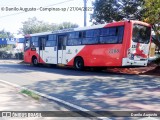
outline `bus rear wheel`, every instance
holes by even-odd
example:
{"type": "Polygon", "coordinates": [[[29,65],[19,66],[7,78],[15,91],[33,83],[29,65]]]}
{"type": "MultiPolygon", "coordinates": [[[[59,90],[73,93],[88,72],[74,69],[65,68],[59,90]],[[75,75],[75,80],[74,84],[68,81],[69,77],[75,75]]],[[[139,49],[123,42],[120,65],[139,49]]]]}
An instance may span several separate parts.
{"type": "Polygon", "coordinates": [[[84,68],[84,62],[82,58],[81,57],[77,57],[76,59],[75,57],[74,64],[74,68],[77,70],[83,70],[84,68]]]}
{"type": "Polygon", "coordinates": [[[38,59],[35,57],[33,57],[32,60],[32,65],[34,66],[38,66],[38,59]]]}

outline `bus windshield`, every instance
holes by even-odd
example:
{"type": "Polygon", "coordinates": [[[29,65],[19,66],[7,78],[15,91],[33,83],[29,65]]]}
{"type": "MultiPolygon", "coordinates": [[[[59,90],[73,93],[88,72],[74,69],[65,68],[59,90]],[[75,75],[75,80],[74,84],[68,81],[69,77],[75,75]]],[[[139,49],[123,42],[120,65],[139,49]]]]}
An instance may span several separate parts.
{"type": "Polygon", "coordinates": [[[151,31],[151,27],[149,27],[137,24],[134,24],[133,29],[133,34],[132,38],[133,42],[143,43],[148,44],[150,40],[151,31]]]}
{"type": "Polygon", "coordinates": [[[25,45],[24,43],[25,47],[24,46],[25,50],[29,48],[30,46],[30,38],[26,37],[25,40],[25,45]]]}

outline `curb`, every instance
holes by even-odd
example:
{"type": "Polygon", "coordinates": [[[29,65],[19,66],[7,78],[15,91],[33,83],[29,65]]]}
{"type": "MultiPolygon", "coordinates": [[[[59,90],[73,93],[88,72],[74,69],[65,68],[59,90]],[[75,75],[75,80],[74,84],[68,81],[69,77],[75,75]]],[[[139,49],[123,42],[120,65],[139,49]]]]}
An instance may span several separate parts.
{"type": "Polygon", "coordinates": [[[88,113],[86,112],[91,110],[86,109],[81,107],[65,101],[57,98],[55,97],[50,96],[36,91],[29,89],[25,87],[22,87],[19,85],[12,83],[2,80],[0,80],[0,82],[4,83],[9,85],[20,89],[21,90],[25,90],[23,89],[28,90],[35,93],[40,96],[47,99],[58,102],[71,108],[73,108],[77,110],[81,111],[92,116],[97,118],[99,120],[112,120],[107,117],[96,117],[99,116],[99,115],[93,112],[88,113]]]}

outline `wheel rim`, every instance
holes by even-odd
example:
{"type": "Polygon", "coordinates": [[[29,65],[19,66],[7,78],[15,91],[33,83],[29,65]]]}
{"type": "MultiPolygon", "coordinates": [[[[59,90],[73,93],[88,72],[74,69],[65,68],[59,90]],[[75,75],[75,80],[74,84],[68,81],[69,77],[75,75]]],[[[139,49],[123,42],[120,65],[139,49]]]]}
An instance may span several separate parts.
{"type": "Polygon", "coordinates": [[[34,59],[33,62],[34,65],[37,65],[38,62],[37,59],[34,59]]]}
{"type": "Polygon", "coordinates": [[[79,60],[77,60],[76,64],[76,68],[80,69],[81,67],[82,69],[83,63],[79,60]]]}

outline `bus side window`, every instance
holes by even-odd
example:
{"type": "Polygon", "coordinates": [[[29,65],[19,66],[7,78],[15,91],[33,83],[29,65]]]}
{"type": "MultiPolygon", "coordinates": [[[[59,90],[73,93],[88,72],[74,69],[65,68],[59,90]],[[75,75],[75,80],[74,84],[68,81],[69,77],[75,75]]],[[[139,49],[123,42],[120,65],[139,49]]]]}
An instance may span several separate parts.
{"type": "Polygon", "coordinates": [[[73,32],[69,33],[68,40],[67,41],[67,45],[72,46],[77,45],[81,45],[82,38],[83,36],[83,32],[81,31],[77,31],[79,32],[73,32]]]}
{"type": "Polygon", "coordinates": [[[100,36],[108,36],[109,34],[109,28],[102,28],[100,32],[100,36]]]}
{"type": "Polygon", "coordinates": [[[49,34],[48,39],[46,42],[46,47],[51,47],[56,46],[57,41],[56,40],[56,35],[50,35],[49,34]]]}
{"type": "Polygon", "coordinates": [[[118,43],[118,39],[117,30],[118,32],[117,27],[111,27],[109,28],[103,28],[101,29],[100,38],[100,43],[104,44],[107,43],[105,44],[109,43],[107,44],[113,44],[118,43]]]}
{"type": "Polygon", "coordinates": [[[117,36],[117,27],[112,27],[110,28],[109,29],[109,36],[117,36]]]}
{"type": "Polygon", "coordinates": [[[82,44],[98,44],[99,39],[98,38],[99,34],[99,30],[97,29],[95,30],[90,30],[84,31],[85,35],[84,33],[84,38],[82,40],[82,44]]]}
{"type": "Polygon", "coordinates": [[[79,38],[80,37],[79,32],[72,32],[70,33],[69,34],[69,39],[72,38],[79,38]]]}
{"type": "Polygon", "coordinates": [[[119,28],[118,26],[118,43],[122,43],[123,39],[124,31],[124,26],[120,26],[119,28]]]}
{"type": "Polygon", "coordinates": [[[124,26],[121,26],[117,27],[103,28],[101,30],[100,39],[100,43],[104,44],[105,43],[122,43],[123,39],[124,30],[124,26]]]}

